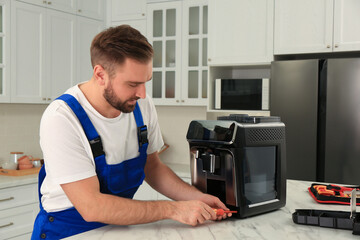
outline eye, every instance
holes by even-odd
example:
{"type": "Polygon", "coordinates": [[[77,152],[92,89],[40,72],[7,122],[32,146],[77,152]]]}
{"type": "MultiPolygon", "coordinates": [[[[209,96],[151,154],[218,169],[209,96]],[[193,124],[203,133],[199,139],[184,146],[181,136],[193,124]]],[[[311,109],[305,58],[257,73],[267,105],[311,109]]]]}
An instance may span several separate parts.
{"type": "Polygon", "coordinates": [[[132,83],[127,84],[131,87],[137,87],[137,84],[133,83],[132,83]]]}

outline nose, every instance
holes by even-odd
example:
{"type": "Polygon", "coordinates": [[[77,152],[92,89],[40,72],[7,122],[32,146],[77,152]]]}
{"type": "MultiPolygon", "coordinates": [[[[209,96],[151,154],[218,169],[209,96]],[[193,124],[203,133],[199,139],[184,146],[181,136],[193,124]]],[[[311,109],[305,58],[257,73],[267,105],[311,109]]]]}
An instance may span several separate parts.
{"type": "Polygon", "coordinates": [[[143,84],[139,84],[137,88],[136,97],[143,99],[146,97],[146,90],[145,83],[143,84]]]}

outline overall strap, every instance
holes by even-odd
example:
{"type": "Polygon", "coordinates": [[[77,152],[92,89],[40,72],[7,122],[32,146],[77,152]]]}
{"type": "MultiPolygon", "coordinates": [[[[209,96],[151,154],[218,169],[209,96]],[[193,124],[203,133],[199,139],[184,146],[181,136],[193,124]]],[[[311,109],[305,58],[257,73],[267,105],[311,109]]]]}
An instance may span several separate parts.
{"type": "Polygon", "coordinates": [[[76,98],[69,94],[64,94],[59,97],[57,99],[65,101],[67,104],[72,110],[77,117],[81,124],[83,128],[91,147],[92,152],[94,157],[94,159],[99,156],[101,155],[105,155],[102,144],[101,139],[95,128],[89,118],[85,111],[76,98]]]}
{"type": "Polygon", "coordinates": [[[144,125],[143,119],[140,108],[138,104],[138,102],[136,102],[136,105],[134,111],[133,111],[135,119],[137,126],[137,130],[139,145],[139,152],[145,151],[146,152],[147,145],[148,145],[147,131],[147,127],[148,126],[144,125]]]}

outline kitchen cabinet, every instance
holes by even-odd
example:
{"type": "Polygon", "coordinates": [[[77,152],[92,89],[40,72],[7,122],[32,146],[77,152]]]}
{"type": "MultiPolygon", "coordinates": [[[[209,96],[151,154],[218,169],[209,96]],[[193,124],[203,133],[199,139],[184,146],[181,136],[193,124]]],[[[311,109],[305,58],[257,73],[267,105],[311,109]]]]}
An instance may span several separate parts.
{"type": "Polygon", "coordinates": [[[91,63],[90,53],[90,49],[91,43],[94,37],[100,32],[101,32],[104,27],[103,22],[78,16],[77,18],[76,39],[76,73],[77,71],[75,82],[74,80],[74,85],[81,82],[90,80],[93,74],[93,69],[91,63]]]}
{"type": "Polygon", "coordinates": [[[182,54],[182,72],[181,100],[183,105],[202,105],[206,106],[207,102],[207,91],[208,75],[207,54],[208,32],[208,0],[201,0],[193,1],[183,1],[182,42],[182,49],[184,50],[182,54]]]}
{"type": "Polygon", "coordinates": [[[81,16],[95,19],[99,20],[103,20],[104,16],[104,1],[102,0],[76,0],[77,2],[77,15],[81,16]]]}
{"type": "Polygon", "coordinates": [[[89,57],[89,51],[90,41],[100,28],[100,21],[95,28],[93,24],[95,20],[83,18],[75,15],[57,11],[50,9],[15,1],[12,6],[12,39],[16,39],[11,46],[12,55],[11,70],[12,74],[11,87],[11,102],[18,103],[49,103],[70,87],[80,81],[84,81],[89,79],[89,77],[83,79],[83,75],[88,74],[92,72],[89,57]],[[85,80],[75,80],[75,76],[79,79],[85,80]],[[90,64],[85,67],[83,67],[86,63],[90,64]],[[87,47],[86,52],[83,50],[87,47]]]}
{"type": "Polygon", "coordinates": [[[33,224],[35,220],[36,216],[39,211],[39,207],[37,191],[37,183],[5,188],[0,189],[0,239],[28,239],[33,229],[33,224]]]}
{"type": "Polygon", "coordinates": [[[260,0],[256,1],[244,0],[223,0],[223,1],[209,0],[209,34],[208,65],[220,65],[224,66],[239,65],[245,65],[268,64],[273,60],[273,16],[274,0],[260,0]]]}
{"type": "Polygon", "coordinates": [[[36,5],[49,8],[66,12],[75,13],[76,13],[76,0],[18,0],[26,3],[30,3],[36,5]]]}
{"type": "Polygon", "coordinates": [[[314,53],[339,52],[344,51],[360,51],[360,33],[356,30],[360,28],[360,2],[356,0],[323,0],[319,1],[303,0],[278,0],[275,4],[275,20],[274,43],[274,54],[314,53]]]}
{"type": "Polygon", "coordinates": [[[26,3],[30,3],[36,5],[48,8],[78,15],[96,19],[101,20],[103,19],[104,3],[102,0],[18,0],[26,3]]]}
{"type": "Polygon", "coordinates": [[[129,25],[134,28],[138,30],[145,36],[147,35],[146,26],[146,0],[137,0],[139,1],[127,0],[122,1],[114,0],[110,0],[107,5],[107,11],[108,15],[107,20],[107,26],[117,26],[125,24],[129,25]]]}
{"type": "Polygon", "coordinates": [[[156,105],[206,105],[207,91],[207,63],[204,63],[204,55],[206,60],[207,46],[207,1],[203,1],[199,0],[195,1],[186,0],[184,1],[178,1],[154,3],[148,4],[147,19],[147,36],[154,49],[153,68],[153,78],[147,85],[147,90],[156,105]]]}
{"type": "Polygon", "coordinates": [[[10,41],[10,0],[0,0],[0,58],[0,102],[10,102],[10,41]]]}
{"type": "Polygon", "coordinates": [[[11,102],[18,103],[43,103],[50,102],[73,84],[74,78],[74,46],[75,16],[70,14],[57,12],[57,11],[14,1],[12,7],[12,39],[16,39],[12,46],[12,63],[11,102]]]}
{"type": "Polygon", "coordinates": [[[145,19],[146,19],[146,0],[135,0],[137,1],[129,0],[121,0],[123,1],[115,0],[111,0],[108,7],[110,11],[108,13],[111,15],[110,20],[111,22],[132,20],[145,19]]]}
{"type": "Polygon", "coordinates": [[[147,91],[152,97],[155,104],[168,105],[175,105],[180,102],[181,70],[181,14],[182,6],[181,2],[167,2],[163,3],[156,3],[148,4],[147,13],[147,21],[148,41],[152,44],[154,49],[153,66],[153,80],[147,83],[147,91]]]}

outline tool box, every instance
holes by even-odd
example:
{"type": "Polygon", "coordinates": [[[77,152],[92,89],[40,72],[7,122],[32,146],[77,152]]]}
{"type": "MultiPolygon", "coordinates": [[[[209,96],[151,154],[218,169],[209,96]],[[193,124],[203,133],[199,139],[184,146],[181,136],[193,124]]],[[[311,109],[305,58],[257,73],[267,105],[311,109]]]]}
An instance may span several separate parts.
{"type": "MultiPolygon", "coordinates": [[[[350,204],[351,194],[352,190],[356,190],[359,191],[360,189],[358,186],[343,186],[331,184],[326,184],[328,185],[317,183],[313,183],[308,189],[310,194],[318,203],[339,204],[343,204],[348,205],[350,204]]],[[[360,198],[356,198],[356,205],[360,205],[360,198]]]]}

